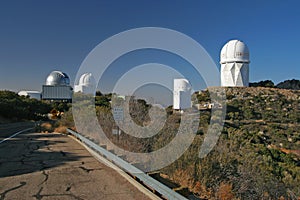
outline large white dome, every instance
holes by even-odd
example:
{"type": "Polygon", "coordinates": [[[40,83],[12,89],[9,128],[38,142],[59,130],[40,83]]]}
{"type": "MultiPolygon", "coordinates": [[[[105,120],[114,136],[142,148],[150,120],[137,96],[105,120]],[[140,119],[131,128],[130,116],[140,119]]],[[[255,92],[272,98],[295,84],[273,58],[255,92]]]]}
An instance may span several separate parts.
{"type": "Polygon", "coordinates": [[[96,82],[94,78],[91,73],[86,73],[82,75],[79,80],[79,85],[88,86],[93,86],[97,83],[96,82]]]}
{"type": "Polygon", "coordinates": [[[60,71],[52,71],[48,76],[46,80],[46,85],[68,85],[70,84],[70,80],[67,74],[64,73],[60,71]]]}
{"type": "Polygon", "coordinates": [[[241,41],[237,40],[232,40],[228,42],[227,42],[222,49],[220,55],[220,64],[228,63],[233,62],[239,62],[248,63],[250,62],[249,57],[249,50],[246,44],[241,41]]]}

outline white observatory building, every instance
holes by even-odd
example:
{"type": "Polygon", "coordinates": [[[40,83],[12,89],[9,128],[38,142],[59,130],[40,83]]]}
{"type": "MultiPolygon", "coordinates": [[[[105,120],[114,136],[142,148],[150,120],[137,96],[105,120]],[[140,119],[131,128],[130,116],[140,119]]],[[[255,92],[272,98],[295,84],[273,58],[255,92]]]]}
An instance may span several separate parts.
{"type": "Polygon", "coordinates": [[[68,76],[68,75],[60,71],[52,71],[48,76],[46,80],[46,84],[42,86],[42,98],[43,100],[60,101],[65,101],[70,102],[72,98],[73,90],[71,86],[70,85],[70,80],[68,76]]]}
{"type": "Polygon", "coordinates": [[[241,41],[237,40],[232,40],[227,43],[226,43],[222,49],[220,54],[221,74],[221,86],[226,87],[247,87],[249,84],[249,62],[250,64],[249,55],[249,50],[245,43],[241,41]]]}
{"type": "Polygon", "coordinates": [[[18,94],[20,96],[29,96],[29,98],[40,100],[41,100],[41,93],[37,91],[32,91],[22,90],[24,91],[19,91],[18,94]]]}
{"type": "Polygon", "coordinates": [[[173,109],[177,110],[181,110],[189,108],[191,108],[191,86],[188,80],[184,79],[174,79],[174,83],[173,100],[173,109]]]}
{"type": "Polygon", "coordinates": [[[94,94],[95,92],[96,82],[94,78],[91,73],[85,73],[80,77],[78,85],[75,85],[74,90],[74,92],[80,92],[84,94],[94,94]]]}

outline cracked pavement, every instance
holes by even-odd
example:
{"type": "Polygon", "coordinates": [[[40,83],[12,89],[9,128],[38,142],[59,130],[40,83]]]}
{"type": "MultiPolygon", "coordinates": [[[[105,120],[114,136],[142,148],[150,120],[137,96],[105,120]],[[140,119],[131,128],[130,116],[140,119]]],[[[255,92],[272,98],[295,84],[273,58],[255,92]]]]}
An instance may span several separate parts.
{"type": "Polygon", "coordinates": [[[23,133],[1,144],[0,145],[0,200],[13,199],[34,199],[38,200],[57,199],[73,199],[77,200],[90,199],[99,199],[103,200],[120,199],[150,199],[141,192],[115,171],[107,166],[101,163],[91,156],[87,150],[71,138],[65,135],[56,133],[23,133]]]}

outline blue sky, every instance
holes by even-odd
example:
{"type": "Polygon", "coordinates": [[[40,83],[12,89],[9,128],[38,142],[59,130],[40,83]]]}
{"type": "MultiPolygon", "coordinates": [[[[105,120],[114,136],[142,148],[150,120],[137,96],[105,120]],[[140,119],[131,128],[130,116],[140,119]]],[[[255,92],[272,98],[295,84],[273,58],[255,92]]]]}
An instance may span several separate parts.
{"type": "MultiPolygon", "coordinates": [[[[298,64],[300,56],[298,48],[300,41],[300,1],[288,1],[277,0],[263,1],[259,0],[247,1],[228,1],[210,0],[188,1],[147,1],[143,0],[135,1],[62,1],[58,0],[46,1],[20,1],[0,1],[0,89],[5,89],[17,91],[24,89],[29,90],[41,90],[41,86],[50,72],[54,70],[60,70],[68,74],[73,82],[82,62],[89,52],[102,41],[115,34],[129,29],[148,26],[169,28],[186,34],[201,44],[211,56],[219,68],[219,52],[223,45],[230,39],[239,39],[245,42],[250,50],[250,82],[271,79],[276,83],[288,79],[300,79],[300,68],[298,64]]],[[[146,55],[140,55],[138,63],[154,61],[163,63],[168,62],[168,55],[162,56],[156,52],[150,52],[152,60],[146,55]]],[[[110,74],[119,74],[123,71],[116,66],[110,74]]],[[[181,65],[185,63],[175,60],[170,64],[181,65]]],[[[120,66],[131,65],[128,58],[120,66]]],[[[109,85],[110,78],[107,78],[105,86],[109,85]]]]}

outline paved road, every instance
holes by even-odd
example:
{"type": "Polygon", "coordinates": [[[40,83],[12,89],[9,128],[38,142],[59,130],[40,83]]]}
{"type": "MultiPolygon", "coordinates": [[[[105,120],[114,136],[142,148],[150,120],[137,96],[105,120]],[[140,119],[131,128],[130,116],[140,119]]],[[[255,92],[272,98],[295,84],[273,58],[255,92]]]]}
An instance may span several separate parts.
{"type": "Polygon", "coordinates": [[[34,199],[38,200],[57,199],[77,199],[75,200],[88,199],[115,200],[122,199],[150,199],[137,189],[115,171],[98,161],[88,153],[88,151],[71,138],[65,135],[52,133],[48,134],[42,133],[23,133],[10,140],[4,142],[0,144],[0,200],[9,199],[34,199]]]}
{"type": "Polygon", "coordinates": [[[35,123],[33,122],[16,122],[18,123],[1,124],[0,125],[0,141],[1,141],[6,138],[12,135],[12,134],[24,129],[34,127],[35,123]]]}

